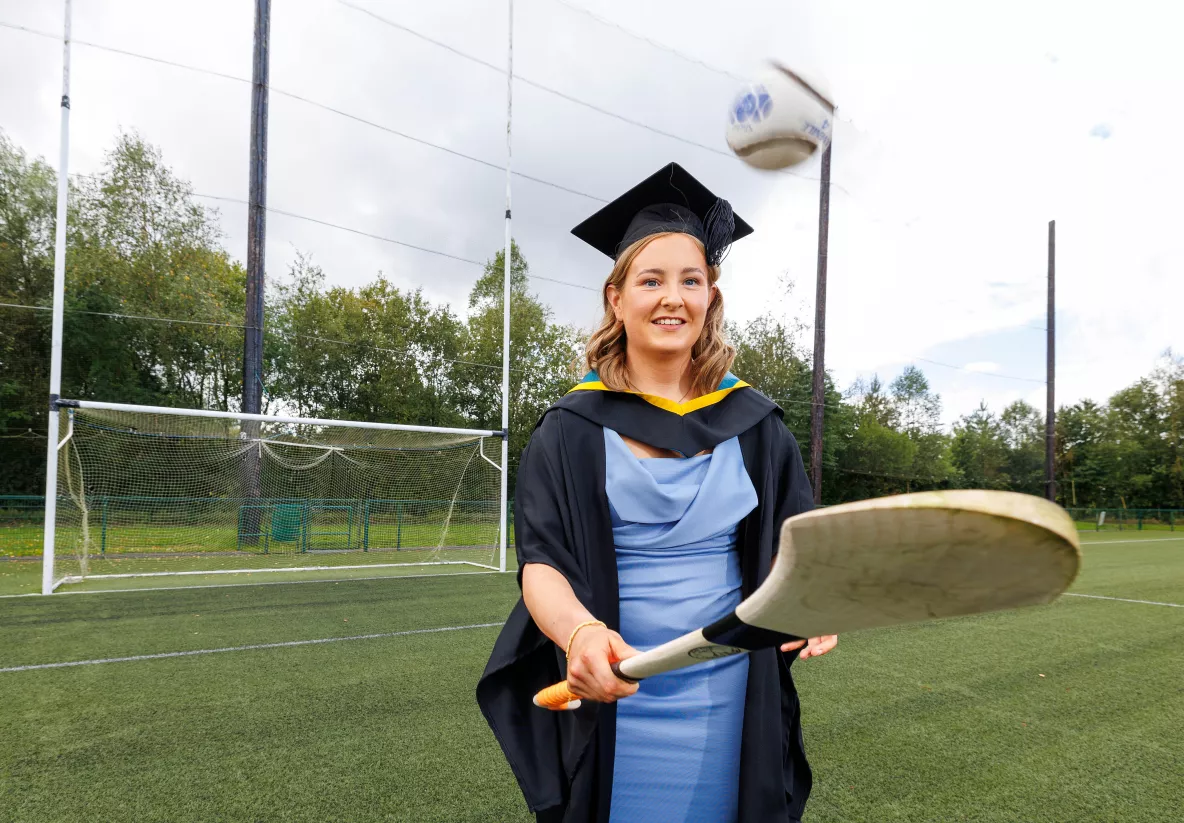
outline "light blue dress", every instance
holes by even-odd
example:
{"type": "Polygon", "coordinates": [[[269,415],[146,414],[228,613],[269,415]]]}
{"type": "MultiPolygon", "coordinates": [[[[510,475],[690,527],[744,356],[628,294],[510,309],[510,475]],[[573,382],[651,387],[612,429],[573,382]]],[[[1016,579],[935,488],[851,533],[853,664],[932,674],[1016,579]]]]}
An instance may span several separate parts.
{"type": "MultiPolygon", "coordinates": [[[[615,431],[605,428],[606,490],[610,505],[619,583],[621,633],[627,644],[644,651],[727,615],[741,601],[741,577],[736,539],[737,524],[757,506],[757,496],[746,471],[736,437],[717,445],[712,454],[688,458],[638,459],[615,431]]],[[[610,820],[615,823],[671,823],[736,821],[738,812],[739,760],[748,667],[748,655],[737,655],[645,679],[636,694],[617,703],[616,746],[610,820]]]]}

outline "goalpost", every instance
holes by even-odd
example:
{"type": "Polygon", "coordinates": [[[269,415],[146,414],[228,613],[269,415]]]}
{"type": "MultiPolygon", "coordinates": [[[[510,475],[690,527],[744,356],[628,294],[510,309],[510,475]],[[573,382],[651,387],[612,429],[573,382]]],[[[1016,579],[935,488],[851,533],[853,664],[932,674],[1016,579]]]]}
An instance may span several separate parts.
{"type": "Polygon", "coordinates": [[[502,440],[502,432],[205,411],[61,399],[62,437],[56,445],[58,482],[55,518],[47,523],[46,575],[52,588],[90,578],[186,576],[458,564],[495,572],[504,567],[499,524],[501,471],[491,439],[502,440]]]}
{"type": "Polygon", "coordinates": [[[63,584],[102,577],[193,576],[425,565],[460,564],[486,571],[506,572],[507,543],[511,232],[512,0],[507,81],[507,140],[501,401],[501,431],[449,428],[156,407],[60,398],[67,224],[72,0],[64,0],[63,67],[53,292],[42,589],[46,596],[63,584]],[[500,439],[500,456],[492,452],[491,438],[500,439]]]}

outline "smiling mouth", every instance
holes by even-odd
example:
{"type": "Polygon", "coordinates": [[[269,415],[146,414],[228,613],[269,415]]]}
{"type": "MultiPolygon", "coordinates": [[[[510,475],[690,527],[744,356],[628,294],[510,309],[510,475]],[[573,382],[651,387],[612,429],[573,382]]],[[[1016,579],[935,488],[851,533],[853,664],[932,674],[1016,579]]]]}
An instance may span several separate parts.
{"type": "Polygon", "coordinates": [[[686,324],[686,321],[678,318],[660,318],[650,322],[655,325],[670,328],[679,328],[686,324]]]}

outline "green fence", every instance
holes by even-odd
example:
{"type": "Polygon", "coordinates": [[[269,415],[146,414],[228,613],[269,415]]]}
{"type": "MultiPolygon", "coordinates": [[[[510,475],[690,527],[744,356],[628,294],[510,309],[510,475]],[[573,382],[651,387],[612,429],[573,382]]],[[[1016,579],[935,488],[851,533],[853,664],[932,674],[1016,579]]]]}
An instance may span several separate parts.
{"type": "Polygon", "coordinates": [[[1068,511],[1080,530],[1114,531],[1135,530],[1153,530],[1174,531],[1178,528],[1184,529],[1184,510],[1176,509],[1135,509],[1113,508],[1069,508],[1068,511]]]}
{"type": "MultiPolygon", "coordinates": [[[[248,551],[253,553],[327,551],[376,551],[435,548],[493,546],[497,544],[498,501],[436,500],[228,498],[185,498],[138,496],[98,496],[85,500],[92,548],[97,554],[154,551],[248,551]]],[[[40,496],[0,496],[0,556],[27,556],[41,553],[45,499],[40,496]]],[[[79,508],[74,499],[59,497],[59,530],[63,532],[78,528],[79,508]]]]}

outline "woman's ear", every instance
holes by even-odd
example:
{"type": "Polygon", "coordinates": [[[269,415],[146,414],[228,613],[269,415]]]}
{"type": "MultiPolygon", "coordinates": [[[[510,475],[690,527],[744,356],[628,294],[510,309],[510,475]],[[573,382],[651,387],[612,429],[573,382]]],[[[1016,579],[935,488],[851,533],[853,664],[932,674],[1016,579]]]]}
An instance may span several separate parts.
{"type": "Polygon", "coordinates": [[[605,294],[616,319],[618,322],[622,322],[621,309],[621,292],[615,285],[609,284],[605,286],[605,294]]]}

